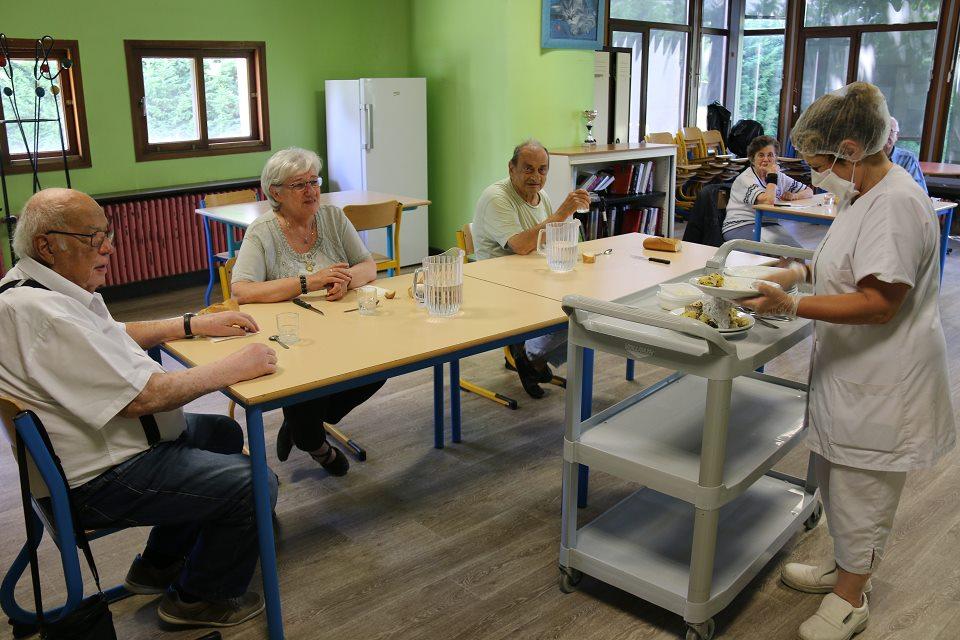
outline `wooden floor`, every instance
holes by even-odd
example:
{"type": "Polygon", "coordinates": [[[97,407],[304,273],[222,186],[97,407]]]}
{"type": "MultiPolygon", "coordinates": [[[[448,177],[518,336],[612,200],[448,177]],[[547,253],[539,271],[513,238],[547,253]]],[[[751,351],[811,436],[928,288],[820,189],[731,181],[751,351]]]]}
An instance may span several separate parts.
{"type": "MultiPolygon", "coordinates": [[[[586,576],[578,593],[565,595],[557,588],[563,391],[552,387],[542,401],[526,398],[514,374],[503,370],[500,352],[471,357],[461,366],[464,377],[519,399],[521,408],[513,412],[467,393],[463,398],[463,442],[438,451],[432,448],[432,376],[425,371],[390,380],[377,396],[345,419],[341,426],[368,449],[369,461],[354,464],[346,478],[329,477],[305,455],[295,451],[288,463],[278,464],[273,450],[280,412],[265,415],[269,463],[279,474],[279,570],[287,638],[381,639],[664,639],[681,637],[682,618],[586,576]]],[[[934,469],[913,474],[908,481],[884,563],[873,583],[870,627],[858,638],[952,640],[960,635],[960,456],[955,450],[934,469]]],[[[821,597],[794,592],[780,584],[778,566],[785,560],[817,561],[831,553],[824,523],[811,533],[798,535],[718,618],[718,637],[745,640],[794,639],[799,623],[815,611],[821,597]]],[[[119,638],[194,639],[203,632],[162,630],[155,614],[156,598],[136,596],[112,606],[119,638]]],[[[7,449],[1,448],[0,475],[0,566],[6,567],[23,539],[16,471],[7,449]]],[[[942,298],[955,405],[960,408],[960,313],[960,286],[960,256],[949,257],[942,298]]],[[[665,371],[639,367],[635,383],[623,379],[623,361],[598,354],[595,409],[604,408],[663,376],[665,371]]],[[[93,543],[104,581],[117,584],[145,540],[145,530],[130,530],[93,543]]],[[[202,290],[194,289],[113,305],[118,319],[172,316],[199,305],[202,290]]],[[[581,512],[581,523],[588,521],[636,488],[610,476],[595,472],[591,479],[590,506],[581,512]]],[[[805,379],[808,348],[803,344],[769,366],[769,371],[797,379],[805,379]]],[[[42,548],[47,603],[63,596],[53,548],[47,541],[42,548]]],[[[265,620],[261,618],[223,633],[224,638],[265,638],[265,620]]],[[[193,411],[226,412],[226,401],[216,394],[190,404],[193,411]]],[[[801,446],[780,467],[803,474],[807,455],[801,446]]],[[[816,242],[817,228],[799,229],[807,244],[816,242]]],[[[26,579],[18,590],[21,603],[31,602],[26,579]]]]}

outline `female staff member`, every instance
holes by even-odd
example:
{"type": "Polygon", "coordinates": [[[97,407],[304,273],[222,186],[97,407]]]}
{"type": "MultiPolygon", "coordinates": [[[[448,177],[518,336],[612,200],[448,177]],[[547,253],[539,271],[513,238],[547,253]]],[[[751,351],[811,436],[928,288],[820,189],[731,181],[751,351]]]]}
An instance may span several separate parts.
{"type": "MultiPolygon", "coordinates": [[[[811,593],[827,593],[816,614],[800,625],[803,640],[845,640],[866,627],[868,608],[865,592],[883,553],[908,471],[931,466],[955,445],[955,427],[947,374],[945,341],[939,314],[939,230],[930,200],[902,168],[892,164],[882,150],[890,121],[885,99],[874,85],[857,82],[818,99],[802,115],[793,130],[793,143],[811,167],[814,185],[835,193],[838,199],[838,214],[814,255],[812,269],[814,296],[798,297],[768,286],[759,287],[763,296],[746,303],[760,312],[783,312],[816,320],[808,402],[808,440],[834,546],[834,557],[818,566],[787,563],[781,577],[788,586],[811,593]]],[[[795,264],[794,271],[806,271],[806,266],[795,264]]]]}
{"type": "MultiPolygon", "coordinates": [[[[349,220],[339,207],[318,204],[320,160],[314,152],[297,148],[278,151],[267,162],[261,174],[261,186],[273,209],[255,220],[247,230],[233,270],[231,287],[233,296],[241,303],[278,302],[323,289],[327,290],[327,300],[333,301],[342,298],[349,289],[360,287],[376,278],[376,264],[349,220]]],[[[278,460],[285,461],[294,445],[307,452],[332,475],[344,476],[350,466],[347,458],[339,449],[327,443],[323,422],[335,424],[354,408],[371,397],[385,383],[381,381],[282,408],[285,418],[277,439],[278,460]]]]}
{"type": "MultiPolygon", "coordinates": [[[[732,185],[722,229],[723,240],[744,239],[753,240],[755,219],[754,205],[773,205],[777,199],[786,201],[812,197],[813,193],[810,188],[781,172],[777,163],[777,157],[780,150],[779,142],[771,136],[758,136],[748,145],[747,154],[750,164],[736,179],[732,185]]],[[[761,242],[801,247],[792,235],[775,222],[764,222],[761,231],[761,242]]]]}

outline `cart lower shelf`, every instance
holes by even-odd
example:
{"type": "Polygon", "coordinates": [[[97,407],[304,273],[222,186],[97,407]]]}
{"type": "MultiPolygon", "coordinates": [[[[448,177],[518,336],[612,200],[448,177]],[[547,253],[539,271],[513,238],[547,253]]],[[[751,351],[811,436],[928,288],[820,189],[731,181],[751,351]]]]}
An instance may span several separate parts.
{"type": "Polygon", "coordinates": [[[703,622],[726,606],[804,523],[816,507],[816,498],[794,484],[764,476],[742,495],[722,508],[720,512],[711,596],[706,603],[691,603],[687,601],[694,515],[694,508],[688,503],[645,488],[636,492],[577,531],[573,548],[561,548],[560,564],[583,572],[682,616],[689,622],[703,622]]]}

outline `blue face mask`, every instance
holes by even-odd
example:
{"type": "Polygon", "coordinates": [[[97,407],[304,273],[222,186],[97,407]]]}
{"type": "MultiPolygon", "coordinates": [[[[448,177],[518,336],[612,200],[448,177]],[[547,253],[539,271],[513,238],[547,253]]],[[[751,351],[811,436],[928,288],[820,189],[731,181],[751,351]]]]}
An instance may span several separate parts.
{"type": "MultiPolygon", "coordinates": [[[[838,210],[847,206],[859,193],[852,181],[843,179],[836,175],[833,171],[837,158],[836,156],[834,162],[830,169],[824,172],[818,172],[811,169],[811,181],[814,186],[830,192],[836,196],[838,210]]],[[[856,162],[853,168],[855,171],[856,162]]]]}

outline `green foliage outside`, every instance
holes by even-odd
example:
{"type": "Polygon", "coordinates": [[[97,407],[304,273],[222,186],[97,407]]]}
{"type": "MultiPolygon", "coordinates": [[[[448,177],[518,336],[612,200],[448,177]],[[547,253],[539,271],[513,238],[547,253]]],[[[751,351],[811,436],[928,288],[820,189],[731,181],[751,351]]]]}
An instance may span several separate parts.
{"type": "MultiPolygon", "coordinates": [[[[633,20],[677,24],[687,24],[688,9],[686,0],[611,0],[610,11],[610,17],[633,20]]],[[[707,0],[708,4],[718,0],[707,0]]]]}
{"type": "Polygon", "coordinates": [[[778,132],[778,123],[781,85],[783,76],[784,37],[780,34],[768,36],[746,36],[742,42],[742,53],[739,74],[739,86],[737,103],[734,111],[733,122],[743,119],[754,119],[763,125],[765,134],[776,136],[778,132]]]}
{"type": "MultiPolygon", "coordinates": [[[[36,119],[36,87],[38,83],[34,75],[34,60],[13,60],[13,83],[17,107],[21,119],[36,119]]],[[[23,133],[16,124],[7,123],[6,127],[7,139],[11,153],[15,155],[35,152],[34,138],[36,125],[32,123],[23,123],[23,133]]],[[[61,140],[58,126],[55,121],[40,123],[37,149],[41,153],[61,150],[61,140]]],[[[50,92],[51,82],[42,77],[38,84],[45,90],[44,96],[40,98],[40,119],[56,119],[58,106],[62,115],[62,102],[59,96],[55,98],[50,92]]],[[[1,95],[3,119],[11,120],[16,118],[11,98],[1,95]]],[[[11,86],[11,82],[4,72],[0,72],[0,91],[11,86]]],[[[51,73],[56,74],[59,67],[56,61],[51,60],[49,64],[51,73]]],[[[64,145],[69,143],[64,132],[64,145]]]]}
{"type": "MultiPolygon", "coordinates": [[[[195,98],[196,92],[194,61],[190,58],[144,58],[142,64],[147,114],[148,139],[150,143],[158,143],[195,140],[199,139],[199,123],[195,98]]],[[[208,138],[238,137],[249,134],[249,124],[245,130],[240,111],[238,74],[245,74],[247,62],[243,59],[206,58],[203,62],[208,138]]]]}
{"type": "Polygon", "coordinates": [[[919,22],[934,22],[939,18],[940,0],[807,0],[805,7],[804,26],[829,26],[875,24],[903,24],[919,22]]]}

